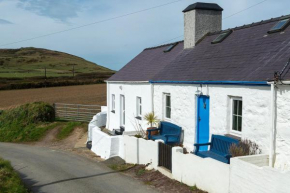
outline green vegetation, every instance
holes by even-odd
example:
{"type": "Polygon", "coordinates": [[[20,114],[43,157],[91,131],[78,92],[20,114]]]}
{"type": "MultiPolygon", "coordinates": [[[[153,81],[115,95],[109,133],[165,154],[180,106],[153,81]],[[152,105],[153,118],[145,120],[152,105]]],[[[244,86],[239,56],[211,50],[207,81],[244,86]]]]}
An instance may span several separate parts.
{"type": "Polygon", "coordinates": [[[54,110],[52,106],[46,103],[42,102],[34,102],[36,103],[27,104],[11,109],[3,111],[0,115],[0,141],[5,142],[13,142],[36,141],[42,138],[46,133],[49,130],[56,127],[58,123],[51,123],[55,120],[55,115],[54,110]]]}
{"type": "Polygon", "coordinates": [[[139,176],[145,174],[146,171],[145,168],[142,168],[136,172],[136,175],[139,176]]]}
{"type": "Polygon", "coordinates": [[[28,47],[29,48],[11,49],[0,49],[0,77],[11,78],[18,78],[37,77],[44,76],[46,67],[46,73],[47,77],[54,77],[73,76],[73,68],[76,76],[77,74],[97,72],[100,73],[110,73],[115,72],[109,69],[91,62],[87,61],[82,58],[65,53],[61,52],[38,48],[28,47]]]}
{"type": "Polygon", "coordinates": [[[104,67],[88,61],[82,58],[61,52],[44,49],[29,47],[31,48],[9,49],[0,49],[0,90],[20,89],[31,88],[52,87],[57,86],[80,85],[101,83],[116,72],[104,67]]]}
{"type": "Polygon", "coordinates": [[[61,140],[69,136],[75,128],[81,125],[83,123],[77,122],[68,122],[65,127],[61,129],[57,136],[57,139],[60,140],[61,140]]]}
{"type": "Polygon", "coordinates": [[[11,193],[28,193],[28,191],[24,186],[19,176],[14,170],[11,165],[10,162],[6,161],[1,158],[0,159],[0,192],[11,193]]]}

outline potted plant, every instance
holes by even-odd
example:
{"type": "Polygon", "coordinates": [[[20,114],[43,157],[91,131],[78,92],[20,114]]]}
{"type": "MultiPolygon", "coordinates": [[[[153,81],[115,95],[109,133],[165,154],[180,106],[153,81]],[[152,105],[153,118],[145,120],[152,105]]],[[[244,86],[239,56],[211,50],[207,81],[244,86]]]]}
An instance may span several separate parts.
{"type": "MultiPolygon", "coordinates": [[[[154,112],[150,112],[150,113],[145,114],[144,118],[147,122],[148,126],[149,125],[151,126],[147,128],[146,136],[148,136],[148,130],[154,129],[158,128],[155,126],[158,126],[159,121],[157,117],[154,112]]],[[[156,131],[152,131],[151,133],[151,137],[153,135],[157,135],[158,133],[157,129],[156,131]]]]}

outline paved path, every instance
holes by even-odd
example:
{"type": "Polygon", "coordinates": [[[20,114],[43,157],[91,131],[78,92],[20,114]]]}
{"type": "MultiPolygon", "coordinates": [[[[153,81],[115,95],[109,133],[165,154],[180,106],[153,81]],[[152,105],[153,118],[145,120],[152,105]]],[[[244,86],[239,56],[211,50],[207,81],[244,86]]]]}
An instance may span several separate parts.
{"type": "Polygon", "coordinates": [[[0,143],[0,157],[10,160],[13,166],[20,174],[25,183],[33,192],[64,193],[94,193],[105,192],[112,193],[116,192],[121,193],[130,192],[139,193],[156,192],[155,190],[145,185],[141,182],[125,175],[111,170],[101,163],[96,162],[77,155],[71,154],[68,152],[64,152],[47,148],[25,145],[4,143],[0,143]]]}

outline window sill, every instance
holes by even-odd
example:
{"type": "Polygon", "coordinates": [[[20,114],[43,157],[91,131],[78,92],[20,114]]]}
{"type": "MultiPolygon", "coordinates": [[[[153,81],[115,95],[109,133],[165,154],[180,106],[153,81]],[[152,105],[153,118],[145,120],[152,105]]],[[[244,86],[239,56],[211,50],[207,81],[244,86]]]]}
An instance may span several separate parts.
{"type": "Polygon", "coordinates": [[[110,111],[113,113],[115,113],[115,110],[110,111]]]}
{"type": "Polygon", "coordinates": [[[138,116],[134,118],[137,118],[135,119],[142,120],[142,117],[138,116]]]}
{"type": "Polygon", "coordinates": [[[238,138],[236,137],[241,138],[242,134],[242,132],[236,131],[231,130],[228,135],[235,136],[236,138],[238,138]]]}

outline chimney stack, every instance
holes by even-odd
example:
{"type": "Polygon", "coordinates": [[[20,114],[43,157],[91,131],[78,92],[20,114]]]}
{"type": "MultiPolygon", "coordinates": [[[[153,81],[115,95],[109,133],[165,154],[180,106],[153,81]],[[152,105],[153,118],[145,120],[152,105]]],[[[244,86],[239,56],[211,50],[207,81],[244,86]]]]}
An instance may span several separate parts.
{"type": "Polygon", "coordinates": [[[223,9],[217,4],[211,3],[200,3],[198,2],[189,6],[184,10],[183,9],[184,17],[184,49],[193,48],[198,40],[199,40],[205,35],[210,32],[220,31],[222,28],[222,13],[223,9]]]}

